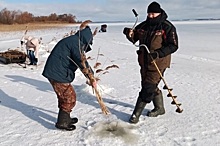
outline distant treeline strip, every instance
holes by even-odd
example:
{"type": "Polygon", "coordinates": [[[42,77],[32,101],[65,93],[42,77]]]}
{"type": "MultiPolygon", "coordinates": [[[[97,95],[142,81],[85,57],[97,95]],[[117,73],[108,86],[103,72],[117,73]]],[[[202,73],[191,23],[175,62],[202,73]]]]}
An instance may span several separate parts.
{"type": "Polygon", "coordinates": [[[75,16],[71,14],[66,14],[58,15],[55,13],[53,13],[48,16],[36,16],[36,17],[32,14],[28,12],[27,11],[23,12],[19,10],[13,11],[11,11],[6,8],[5,8],[0,11],[0,24],[24,24],[34,22],[61,22],[72,23],[76,23],[76,16],[75,16]]]}

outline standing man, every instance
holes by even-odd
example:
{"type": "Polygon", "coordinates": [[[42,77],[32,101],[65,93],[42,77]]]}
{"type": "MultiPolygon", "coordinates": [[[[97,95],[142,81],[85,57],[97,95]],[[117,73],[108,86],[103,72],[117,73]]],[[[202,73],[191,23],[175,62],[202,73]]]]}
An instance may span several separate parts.
{"type": "MultiPolygon", "coordinates": [[[[57,95],[58,101],[58,105],[59,111],[57,121],[55,127],[59,129],[69,130],[70,131],[76,128],[74,124],[78,122],[78,118],[70,118],[70,114],[72,110],[76,103],[76,94],[71,84],[75,77],[75,72],[78,67],[83,71],[85,69],[82,63],[83,61],[82,54],[91,50],[90,46],[93,40],[93,35],[89,26],[84,25],[80,25],[82,26],[78,32],[74,35],[72,35],[61,40],[56,44],[46,62],[42,75],[48,79],[54,90],[57,95]]],[[[90,78],[90,84],[94,87],[96,87],[96,80],[90,78]]],[[[83,72],[86,77],[89,77],[89,73],[90,75],[94,71],[90,70],[87,72],[83,72]]],[[[85,63],[88,69],[89,67],[87,60],[85,63]]],[[[84,24],[86,23],[81,23],[84,24]]]]}
{"type": "Polygon", "coordinates": [[[134,30],[128,28],[124,28],[123,33],[126,35],[127,39],[133,43],[139,42],[139,44],[145,44],[148,48],[151,53],[148,53],[145,47],[140,47],[137,52],[138,56],[138,61],[140,66],[141,80],[141,90],[138,97],[134,110],[129,120],[130,123],[138,123],[141,114],[147,103],[153,101],[154,109],[147,113],[147,116],[152,117],[156,117],[156,116],[165,114],[162,92],[158,87],[158,85],[161,80],[161,78],[156,68],[152,62],[151,57],[152,57],[158,66],[161,73],[164,74],[165,70],[170,66],[171,58],[171,54],[175,52],[178,48],[178,39],[176,29],[172,23],[167,20],[167,14],[160,6],[157,2],[152,2],[147,9],[147,19],[136,26],[134,30]]]}

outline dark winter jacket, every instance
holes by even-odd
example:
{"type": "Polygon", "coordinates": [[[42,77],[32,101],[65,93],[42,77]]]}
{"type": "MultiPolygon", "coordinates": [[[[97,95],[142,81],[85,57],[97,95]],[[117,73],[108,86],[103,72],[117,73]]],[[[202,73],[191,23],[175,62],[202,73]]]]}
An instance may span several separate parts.
{"type": "MultiPolygon", "coordinates": [[[[76,34],[63,39],[59,41],[53,49],[46,62],[42,75],[47,78],[61,83],[69,83],[73,81],[75,77],[75,72],[79,66],[82,70],[84,68],[83,67],[81,63],[81,55],[80,51],[84,51],[87,52],[91,49],[89,45],[90,44],[92,44],[93,38],[93,36],[90,28],[86,26],[86,28],[82,30],[77,32],[76,34]],[[74,63],[67,57],[69,57],[76,63],[74,63]],[[79,42],[79,38],[80,36],[80,40],[79,42]],[[79,44],[80,41],[80,46],[79,44]]],[[[87,64],[88,66],[88,62],[86,62],[87,64]]]]}
{"type": "MultiPolygon", "coordinates": [[[[158,57],[160,57],[155,60],[160,70],[161,69],[162,70],[170,66],[171,57],[170,55],[178,49],[178,39],[177,35],[176,30],[172,23],[167,20],[167,15],[163,9],[161,13],[158,17],[151,19],[152,18],[147,18],[147,20],[141,23],[135,27],[133,40],[131,41],[134,43],[138,41],[138,39],[140,44],[145,44],[148,48],[150,52],[154,52],[155,50],[158,54],[158,57]]],[[[146,49],[142,47],[141,46],[138,52],[138,59],[140,66],[148,69],[149,70],[156,70],[155,66],[152,63],[148,54],[147,53],[146,49]]]]}

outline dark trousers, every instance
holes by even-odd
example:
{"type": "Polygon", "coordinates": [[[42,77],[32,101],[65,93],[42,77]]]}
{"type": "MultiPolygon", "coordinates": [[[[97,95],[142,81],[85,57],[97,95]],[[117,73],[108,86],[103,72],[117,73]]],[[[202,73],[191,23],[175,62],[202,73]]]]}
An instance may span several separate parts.
{"type": "MultiPolygon", "coordinates": [[[[150,103],[153,99],[154,97],[160,93],[160,88],[159,90],[158,85],[161,80],[161,78],[158,72],[156,71],[145,70],[144,75],[142,70],[141,74],[142,76],[141,87],[142,87],[140,92],[139,93],[139,97],[143,99],[142,100],[146,102],[146,103],[150,103]]],[[[163,74],[161,75],[163,75],[165,71],[165,69],[159,71],[163,74]]]]}
{"type": "Polygon", "coordinates": [[[28,50],[28,54],[30,62],[30,65],[36,65],[37,64],[35,54],[34,56],[34,51],[30,50],[28,50]]]}

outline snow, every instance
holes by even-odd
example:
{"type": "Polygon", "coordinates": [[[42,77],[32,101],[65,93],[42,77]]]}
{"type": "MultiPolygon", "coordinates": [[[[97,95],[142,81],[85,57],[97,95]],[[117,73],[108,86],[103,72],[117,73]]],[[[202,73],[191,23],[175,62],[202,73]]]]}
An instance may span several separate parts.
{"type": "MultiPolygon", "coordinates": [[[[152,102],[147,105],[142,115],[138,124],[129,124],[128,120],[134,108],[140,87],[140,78],[139,69],[136,52],[137,48],[128,41],[122,33],[123,27],[132,27],[133,23],[108,24],[108,28],[106,33],[99,33],[94,37],[93,50],[86,55],[92,57],[89,61],[91,66],[95,65],[96,60],[101,63],[101,69],[111,65],[116,65],[120,68],[110,68],[106,74],[96,74],[100,79],[98,86],[105,104],[112,113],[107,116],[103,114],[90,86],[86,84],[86,80],[81,72],[78,70],[76,74],[76,78],[72,83],[77,95],[77,103],[70,115],[79,119],[76,130],[72,131],[65,131],[59,130],[54,127],[58,113],[57,100],[55,93],[46,78],[41,75],[44,65],[46,59],[54,45],[67,33],[78,28],[78,26],[69,26],[45,30],[31,31],[27,33],[36,37],[43,37],[40,53],[40,64],[37,68],[33,67],[23,68],[16,64],[0,64],[0,112],[1,121],[0,126],[1,131],[0,138],[0,146],[17,145],[35,145],[33,146],[51,145],[64,146],[62,145],[85,146],[125,146],[129,145],[146,146],[220,146],[220,91],[219,87],[220,81],[219,37],[220,29],[219,21],[214,21],[180,22],[174,22],[179,36],[179,50],[172,55],[172,61],[171,68],[166,70],[164,77],[169,87],[174,89],[172,91],[177,97],[177,101],[183,104],[180,106],[184,111],[181,113],[175,113],[176,107],[170,104],[172,100],[170,97],[166,97],[168,91],[162,89],[164,85],[162,81],[159,86],[163,92],[166,112],[166,114],[155,118],[147,117],[146,113],[153,108],[152,102]],[[104,55],[96,55],[99,53],[104,55]]],[[[20,39],[24,32],[18,31],[19,32],[0,33],[0,51],[20,47],[20,39]]],[[[91,24],[91,28],[93,29],[101,24],[91,24]]]]}

